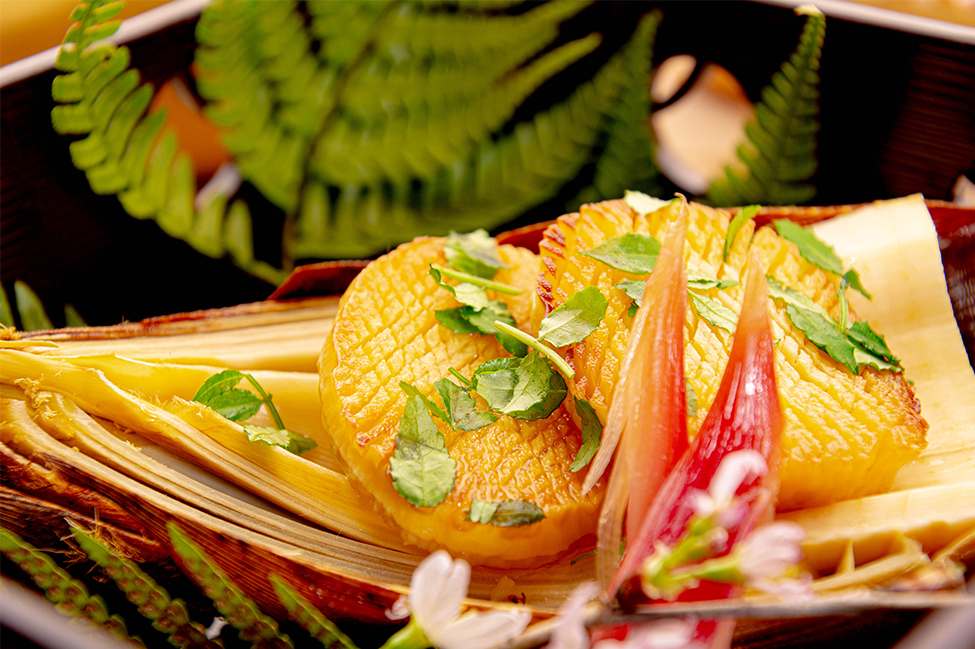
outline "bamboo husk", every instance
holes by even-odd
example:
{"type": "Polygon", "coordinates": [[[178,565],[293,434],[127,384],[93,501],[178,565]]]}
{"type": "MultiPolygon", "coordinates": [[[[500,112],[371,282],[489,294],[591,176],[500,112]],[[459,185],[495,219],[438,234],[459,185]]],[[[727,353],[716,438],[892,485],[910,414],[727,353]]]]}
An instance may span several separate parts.
{"type": "MultiPolygon", "coordinates": [[[[326,306],[313,305],[305,318],[298,303],[291,303],[284,323],[276,310],[260,325],[255,318],[239,329],[218,314],[206,333],[184,333],[206,320],[180,321],[176,335],[111,339],[108,328],[95,333],[104,340],[82,342],[80,330],[58,339],[58,349],[3,353],[4,436],[18,434],[23,451],[126,505],[158,538],[165,539],[165,521],[176,520],[215,557],[233,580],[270,612],[281,613],[265,578],[275,570],[329,615],[384,622],[383,610],[404,589],[419,558],[362,503],[359,518],[374,521],[371,536],[361,529],[354,540],[313,526],[207,479],[211,472],[234,480],[300,517],[329,527],[354,526],[347,521],[326,521],[304,501],[297,506],[280,493],[271,497],[255,476],[279,480],[292,467],[311,465],[304,477],[285,484],[304,488],[320,470],[338,491],[344,488],[326,449],[314,462],[283,457],[276,451],[256,453],[232,425],[208,426],[206,416],[189,406],[183,417],[152,403],[148,411],[178,432],[156,430],[131,413],[149,402],[127,394],[119,385],[158,401],[187,397],[215,370],[226,365],[252,372],[275,396],[286,422],[293,407],[303,432],[317,439],[325,435],[307,402],[318,381],[313,364],[331,321],[326,306]],[[193,475],[146,461],[153,447],[118,428],[138,430],[204,468],[193,475]],[[35,382],[31,397],[50,389],[63,395],[49,401],[66,423],[52,426],[37,408],[32,420],[25,399],[11,384],[29,375],[35,382]],[[106,396],[131,404],[129,416],[103,405],[106,396]],[[69,378],[96,376],[97,396],[69,378]],[[227,468],[245,462],[249,479],[227,468]],[[113,418],[118,427],[88,416],[113,418]],[[43,429],[80,448],[73,450],[43,429]],[[143,363],[106,354],[129,355],[143,363]],[[285,408],[280,398],[295,400],[285,408]],[[7,412],[24,412],[11,420],[7,412]]],[[[879,211],[821,225],[821,234],[845,256],[853,256],[865,284],[878,296],[873,303],[855,305],[858,312],[885,335],[892,349],[902,355],[931,425],[928,449],[900,474],[891,493],[779,516],[800,523],[807,531],[806,554],[820,590],[884,583],[896,576],[931,563],[931,556],[972,561],[975,525],[975,413],[975,385],[946,292],[936,235],[919,197],[880,204],[879,211]],[[873,244],[879,234],[898,236],[873,244]]],[[[506,591],[522,595],[536,618],[551,614],[576,583],[593,577],[593,560],[571,561],[589,550],[581,546],[577,552],[542,570],[474,570],[469,604],[481,607],[504,606],[489,599],[503,576],[515,581],[506,591]]],[[[891,606],[889,593],[874,599],[867,592],[864,606],[891,606]]],[[[546,637],[544,629],[532,631],[537,642],[546,637]]],[[[319,500],[325,510],[335,505],[319,500]]],[[[246,316],[258,316],[250,306],[246,316]]]]}

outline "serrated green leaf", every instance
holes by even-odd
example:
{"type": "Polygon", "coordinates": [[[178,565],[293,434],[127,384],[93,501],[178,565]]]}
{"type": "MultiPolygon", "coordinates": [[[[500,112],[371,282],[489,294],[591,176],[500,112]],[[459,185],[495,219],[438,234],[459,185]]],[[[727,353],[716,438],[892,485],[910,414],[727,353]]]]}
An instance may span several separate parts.
{"type": "Polygon", "coordinates": [[[734,333],[737,325],[737,315],[734,311],[717,301],[710,298],[704,297],[690,291],[688,294],[697,313],[713,326],[724,329],[730,333],[734,333]]]}
{"type": "Polygon", "coordinates": [[[207,405],[211,399],[234,388],[244,377],[243,373],[238,370],[233,369],[229,369],[220,372],[208,378],[197,391],[192,400],[207,405]]]}
{"type": "Polygon", "coordinates": [[[610,239],[606,242],[587,251],[583,251],[582,254],[598,260],[615,269],[636,274],[651,274],[660,251],[661,243],[651,236],[634,233],[627,233],[610,239]]]}
{"type": "Polygon", "coordinates": [[[572,295],[541,321],[537,340],[549,342],[556,347],[562,347],[580,342],[599,327],[608,307],[608,302],[597,287],[589,286],[572,295]]]}
{"type": "Polygon", "coordinates": [[[506,269],[510,267],[497,257],[497,243],[483,228],[467,234],[450,233],[444,245],[444,249],[448,264],[457,270],[491,280],[500,269],[506,269]]]}
{"type": "Polygon", "coordinates": [[[495,414],[487,412],[478,412],[475,401],[466,390],[447,379],[440,379],[434,385],[444,404],[444,408],[449,415],[448,423],[457,429],[464,431],[473,431],[493,423],[498,419],[495,414]]]}
{"type": "Polygon", "coordinates": [[[308,437],[283,429],[250,425],[244,425],[243,428],[250,441],[263,443],[272,446],[278,446],[296,455],[300,455],[317,447],[317,443],[308,437]]]}
{"type": "Polygon", "coordinates": [[[814,302],[806,295],[798,291],[784,286],[773,278],[767,276],[767,285],[769,290],[769,294],[772,298],[783,300],[786,304],[791,305],[801,310],[811,311],[828,320],[832,321],[831,317],[827,311],[814,302]]]}
{"type": "Polygon", "coordinates": [[[399,386],[410,398],[419,397],[429,412],[434,416],[449,424],[453,427],[453,423],[447,413],[426,396],[420,392],[418,388],[407,382],[400,381],[399,386]]]}
{"type": "Polygon", "coordinates": [[[860,293],[869,299],[872,299],[872,295],[868,292],[862,284],[861,280],[857,271],[853,269],[851,269],[841,276],[845,282],[852,288],[860,293]]]}
{"type": "Polygon", "coordinates": [[[834,274],[846,281],[849,285],[869,299],[871,296],[862,285],[858,274],[854,269],[844,273],[842,261],[832,247],[818,238],[812,231],[788,220],[781,219],[773,221],[774,226],[782,238],[796,245],[801,256],[809,262],[826,271],[834,274]]]}
{"type": "Polygon", "coordinates": [[[740,208],[731,221],[727,232],[723,250],[723,259],[727,260],[728,255],[735,238],[743,225],[756,216],[760,208],[758,205],[751,205],[740,208]]]}
{"type": "Polygon", "coordinates": [[[863,321],[856,321],[847,331],[847,336],[859,347],[871,354],[882,359],[895,366],[899,365],[900,361],[892,352],[887,345],[884,337],[873,330],[867,322],[863,321]]]}
{"type": "Polygon", "coordinates": [[[675,199],[664,200],[649,196],[641,192],[626,190],[624,194],[625,201],[630,208],[642,215],[650,214],[672,203],[675,199]]]}
{"type": "Polygon", "coordinates": [[[243,428],[249,440],[253,442],[260,442],[272,446],[276,446],[286,448],[291,444],[291,439],[287,430],[251,425],[245,425],[243,428]]]}
{"type": "Polygon", "coordinates": [[[591,405],[585,400],[574,398],[575,411],[581,422],[581,437],[582,443],[570,467],[570,471],[576,472],[587,466],[595,455],[600,445],[603,427],[591,405]]]}
{"type": "Polygon", "coordinates": [[[535,504],[521,500],[506,500],[498,502],[483,502],[473,499],[471,509],[468,513],[468,518],[477,523],[493,525],[499,527],[517,527],[537,522],[545,518],[543,510],[535,504]]]}
{"type": "Polygon", "coordinates": [[[690,270],[686,271],[688,289],[705,290],[713,288],[717,288],[722,290],[739,284],[739,282],[732,280],[722,280],[697,271],[690,270]]]}
{"type": "Polygon", "coordinates": [[[234,388],[213,396],[205,404],[220,415],[234,422],[240,422],[254,416],[259,410],[264,400],[253,393],[242,389],[234,388]]]}
{"type": "Polygon", "coordinates": [[[633,300],[633,307],[639,307],[642,303],[642,298],[646,285],[646,280],[625,280],[616,285],[616,287],[624,292],[626,296],[633,300]]]}
{"type": "Polygon", "coordinates": [[[855,355],[855,347],[849,340],[844,333],[839,331],[834,322],[813,311],[798,308],[792,304],[787,304],[786,309],[787,314],[792,324],[804,334],[808,340],[845,366],[854,374],[858,373],[858,362],[855,355]]]}
{"type": "Polygon", "coordinates": [[[547,418],[561,404],[567,392],[564,380],[545,358],[535,351],[520,359],[496,359],[481,366],[474,373],[474,389],[487,403],[492,410],[503,413],[518,419],[535,420],[547,418]],[[495,361],[507,361],[502,364],[495,361]]]}
{"type": "Polygon", "coordinates": [[[772,222],[779,235],[784,239],[796,245],[801,256],[811,263],[822,269],[841,277],[844,273],[841,260],[832,247],[818,238],[812,231],[787,219],[777,219],[772,222]]]}
{"type": "Polygon", "coordinates": [[[390,462],[394,488],[413,506],[435,506],[444,500],[453,488],[456,474],[456,461],[449,456],[444,439],[422,401],[419,397],[411,397],[407,402],[396,439],[396,446],[390,462]]]}
{"type": "Polygon", "coordinates": [[[435,317],[440,324],[452,332],[459,334],[466,334],[485,333],[478,326],[471,322],[471,318],[476,312],[475,308],[468,306],[462,306],[449,309],[439,310],[434,313],[435,317]]]}
{"type": "Polygon", "coordinates": [[[500,505],[500,502],[484,502],[474,499],[472,501],[471,508],[468,512],[468,519],[476,523],[489,524],[492,518],[500,505]]]}

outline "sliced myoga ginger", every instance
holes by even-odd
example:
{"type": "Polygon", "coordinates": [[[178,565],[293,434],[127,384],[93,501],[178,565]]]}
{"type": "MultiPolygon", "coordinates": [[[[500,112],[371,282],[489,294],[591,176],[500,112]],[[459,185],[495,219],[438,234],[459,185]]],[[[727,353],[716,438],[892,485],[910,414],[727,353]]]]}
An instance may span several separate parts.
{"type": "MultiPolygon", "coordinates": [[[[374,498],[377,510],[402,533],[405,540],[423,549],[444,548],[475,563],[504,566],[539,562],[564,551],[574,542],[594,531],[603,489],[601,485],[583,496],[580,487],[587,471],[571,472],[569,468],[581,444],[579,430],[563,405],[545,420],[523,421],[501,416],[494,424],[472,431],[452,430],[444,421],[434,419],[456,464],[456,485],[443,502],[433,507],[414,507],[394,487],[390,472],[390,460],[408,397],[400,387],[401,380],[410,383],[436,402],[434,384],[453,368],[468,378],[482,362],[509,355],[493,336],[453,333],[437,322],[435,311],[460,306],[451,294],[438,285],[428,273],[430,263],[446,265],[442,239],[421,238],[400,247],[369,265],[357,278],[342,299],[319,362],[324,423],[351,482],[374,498]],[[502,527],[472,522],[466,516],[474,499],[483,502],[522,500],[540,506],[546,518],[524,526],[502,527]]],[[[500,271],[494,280],[524,289],[518,296],[489,293],[490,298],[505,302],[519,327],[528,330],[539,259],[527,250],[501,245],[498,256],[512,269],[500,271]]],[[[481,411],[486,405],[478,398],[481,411]]]]}
{"type": "MultiPolygon", "coordinates": [[[[779,509],[788,510],[822,505],[888,490],[899,468],[916,458],[924,447],[927,427],[912,389],[900,373],[864,368],[856,376],[807,340],[804,334],[792,325],[783,305],[774,300],[769,318],[776,343],[775,364],[784,418],[779,509]]],[[[581,206],[580,212],[563,216],[547,229],[541,244],[542,268],[538,281],[539,302],[531,316],[534,332],[544,315],[586,285],[598,285],[610,303],[600,328],[584,341],[563,351],[577,375],[568,386],[578,397],[587,399],[605,423],[633,319],[627,315],[631,301],[616,285],[626,279],[643,278],[616,270],[581,253],[629,231],[659,237],[664,225],[673,217],[674,204],[647,215],[638,214],[621,200],[581,206]]],[[[838,280],[802,259],[796,247],[767,227],[755,231],[753,222],[746,223],[736,236],[726,261],[723,252],[730,214],[692,203],[685,252],[686,267],[720,279],[740,280],[747,272],[747,249],[756,249],[770,276],[789,287],[801,291],[837,319],[840,308],[837,296],[838,280]]],[[[685,324],[685,362],[687,382],[699,401],[696,414],[689,417],[688,432],[695,436],[714,398],[731,346],[732,334],[700,318],[689,300],[685,324]]],[[[707,295],[738,313],[742,297],[741,285],[726,289],[709,289],[707,295]]]]}

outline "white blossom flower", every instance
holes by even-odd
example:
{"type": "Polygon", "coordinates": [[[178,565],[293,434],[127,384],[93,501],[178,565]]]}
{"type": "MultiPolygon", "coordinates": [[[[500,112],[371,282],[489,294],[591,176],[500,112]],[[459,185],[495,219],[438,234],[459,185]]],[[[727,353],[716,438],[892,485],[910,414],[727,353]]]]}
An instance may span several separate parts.
{"type": "Polygon", "coordinates": [[[599,585],[594,582],[584,582],[576,587],[571,595],[560,607],[548,647],[550,649],[589,649],[589,636],[583,615],[583,609],[599,592],[599,585]]]}
{"type": "Polygon", "coordinates": [[[526,627],[532,617],[527,611],[501,611],[479,612],[471,611],[461,614],[462,600],[466,596],[470,578],[470,566],[463,560],[453,561],[447,552],[440,550],[430,555],[419,564],[412,577],[408,596],[400,598],[386,614],[392,619],[401,619],[408,614],[412,617],[405,633],[398,633],[385,644],[386,649],[427,646],[433,646],[439,649],[485,649],[517,637],[526,627]],[[425,643],[416,639],[417,626],[425,639],[425,643]]]}
{"type": "Polygon", "coordinates": [[[597,642],[593,649],[703,649],[700,644],[692,639],[698,621],[692,619],[674,619],[662,620],[643,624],[631,629],[626,639],[622,640],[607,639],[597,642]]]}
{"type": "Polygon", "coordinates": [[[702,517],[714,516],[717,525],[727,528],[739,524],[747,512],[747,507],[733,503],[738,489],[744,482],[765,475],[768,470],[767,464],[758,452],[751,450],[741,450],[729,453],[721,460],[706,492],[695,490],[689,494],[690,503],[695,512],[702,517]]]}
{"type": "Polygon", "coordinates": [[[812,579],[806,574],[804,579],[789,579],[784,577],[802,558],[801,542],[806,538],[803,528],[795,523],[780,521],[758,527],[737,546],[735,551],[738,562],[738,570],[745,576],[748,585],[781,597],[800,598],[811,595],[810,583],[812,579]]]}
{"type": "Polygon", "coordinates": [[[758,527],[742,541],[739,547],[739,569],[746,577],[773,579],[781,576],[802,558],[800,543],[805,539],[805,533],[802,527],[795,523],[780,521],[758,527]]]}

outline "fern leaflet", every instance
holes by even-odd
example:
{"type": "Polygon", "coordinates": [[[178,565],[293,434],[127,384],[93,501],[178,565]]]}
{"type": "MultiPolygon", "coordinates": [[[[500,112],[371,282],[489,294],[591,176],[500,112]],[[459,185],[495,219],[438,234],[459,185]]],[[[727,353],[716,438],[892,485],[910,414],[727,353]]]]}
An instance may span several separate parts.
{"type": "Polygon", "coordinates": [[[815,156],[818,106],[819,67],[825,33],[825,17],[817,11],[809,12],[797,49],[772,78],[772,83],[762,90],[762,101],[755,107],[757,120],[746,125],[747,142],[738,148],[738,157],[744,165],[744,171],[727,167],[723,176],[714,181],[708,191],[708,200],[717,205],[778,204],[802,204],[812,199],[816,188],[807,182],[815,172],[817,165],[815,156]]]}
{"type": "Polygon", "coordinates": [[[162,111],[145,115],[154,94],[151,84],[142,84],[139,71],[130,68],[131,58],[128,48],[115,46],[103,40],[117,31],[119,22],[110,20],[122,9],[122,2],[92,1],[80,3],[71,14],[76,23],[68,29],[54,66],[61,72],[52,83],[52,95],[58,104],[52,110],[52,123],[56,131],[64,135],[85,136],[68,145],[73,164],[85,173],[92,190],[99,194],[117,195],[123,208],[135,218],[153,218],[167,234],[185,240],[202,252],[214,257],[227,255],[249,272],[275,283],[283,276],[280,271],[254,259],[249,215],[243,216],[238,208],[232,228],[226,228],[225,214],[196,214],[193,208],[195,175],[189,158],[179,154],[174,135],[162,133],[165,117],[162,111]]]}

